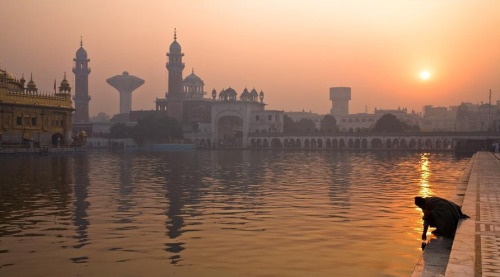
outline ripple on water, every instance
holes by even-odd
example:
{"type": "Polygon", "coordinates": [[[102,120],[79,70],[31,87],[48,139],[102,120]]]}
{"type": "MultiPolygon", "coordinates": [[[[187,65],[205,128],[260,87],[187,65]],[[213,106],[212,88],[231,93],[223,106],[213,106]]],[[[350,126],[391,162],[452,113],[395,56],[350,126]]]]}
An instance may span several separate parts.
{"type": "Polygon", "coordinates": [[[420,253],[421,213],[414,207],[413,197],[420,194],[450,197],[468,159],[457,159],[449,154],[429,154],[396,152],[248,151],[181,151],[156,153],[141,152],[135,153],[94,152],[88,155],[49,157],[11,157],[0,160],[1,191],[0,212],[0,228],[2,276],[35,276],[39,275],[66,276],[78,271],[87,276],[99,276],[109,271],[117,275],[137,275],[162,276],[173,274],[180,276],[303,276],[406,276],[410,274],[420,253]]]}

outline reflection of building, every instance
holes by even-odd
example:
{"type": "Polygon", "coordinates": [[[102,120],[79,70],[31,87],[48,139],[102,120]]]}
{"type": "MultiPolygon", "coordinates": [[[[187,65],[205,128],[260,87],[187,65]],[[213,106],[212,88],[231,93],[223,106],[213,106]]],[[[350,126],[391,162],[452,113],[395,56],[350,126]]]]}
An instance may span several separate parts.
{"type": "Polygon", "coordinates": [[[185,66],[182,60],[184,55],[178,42],[176,33],[174,33],[174,40],[169,48],[167,68],[168,72],[168,91],[163,99],[156,99],[156,111],[166,111],[167,115],[176,119],[183,124],[186,138],[192,139],[195,143],[208,146],[214,143],[221,146],[244,147],[248,145],[248,134],[254,132],[262,132],[281,133],[283,129],[283,111],[267,111],[263,102],[264,94],[261,90],[260,94],[254,89],[250,92],[245,88],[239,97],[234,89],[230,88],[222,90],[218,95],[215,88],[212,92],[212,99],[205,98],[204,83],[202,79],[194,74],[194,70],[183,81],[182,72],[185,66]]]}
{"type": "Polygon", "coordinates": [[[7,144],[24,144],[50,145],[69,144],[71,138],[72,114],[73,110],[70,92],[71,88],[65,76],[59,87],[59,91],[52,94],[39,92],[37,87],[31,76],[30,80],[25,88],[25,80],[23,76],[20,80],[16,79],[5,70],[0,69],[0,142],[7,144]]]}

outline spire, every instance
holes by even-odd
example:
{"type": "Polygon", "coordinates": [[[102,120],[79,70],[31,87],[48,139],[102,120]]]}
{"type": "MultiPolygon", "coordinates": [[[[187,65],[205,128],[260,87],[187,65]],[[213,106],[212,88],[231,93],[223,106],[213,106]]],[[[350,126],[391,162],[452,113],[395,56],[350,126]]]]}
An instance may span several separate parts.
{"type": "Polygon", "coordinates": [[[174,38],[175,42],[177,38],[176,32],[176,28],[174,28],[174,38]]]}
{"type": "Polygon", "coordinates": [[[194,68],[192,68],[192,74],[194,74],[194,68]]]}
{"type": "Polygon", "coordinates": [[[83,38],[81,35],[80,46],[83,47],[83,38]]]}

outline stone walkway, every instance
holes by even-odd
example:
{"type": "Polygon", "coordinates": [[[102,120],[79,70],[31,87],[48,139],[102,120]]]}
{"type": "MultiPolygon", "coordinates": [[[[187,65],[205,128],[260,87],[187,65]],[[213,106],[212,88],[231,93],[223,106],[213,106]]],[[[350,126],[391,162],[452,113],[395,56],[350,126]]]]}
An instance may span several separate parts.
{"type": "Polygon", "coordinates": [[[500,276],[500,155],[493,154],[489,152],[478,152],[475,156],[462,208],[463,212],[471,217],[470,219],[462,220],[459,224],[446,270],[445,276],[455,277],[466,276],[500,276]]]}
{"type": "Polygon", "coordinates": [[[443,276],[453,277],[500,276],[500,154],[493,154],[489,152],[478,152],[472,158],[464,172],[463,179],[458,185],[455,198],[449,199],[458,204],[462,203],[462,211],[471,218],[461,220],[454,239],[438,238],[431,238],[423,254],[419,260],[412,275],[414,277],[443,276]]]}

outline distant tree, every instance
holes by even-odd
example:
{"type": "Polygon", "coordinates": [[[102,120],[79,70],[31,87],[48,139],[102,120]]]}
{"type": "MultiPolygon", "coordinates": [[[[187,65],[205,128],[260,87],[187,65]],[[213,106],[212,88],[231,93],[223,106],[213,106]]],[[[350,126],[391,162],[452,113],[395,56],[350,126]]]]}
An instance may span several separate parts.
{"type": "Polygon", "coordinates": [[[329,114],[328,114],[324,116],[324,117],[321,121],[321,131],[327,133],[333,133],[338,131],[337,125],[335,117],[329,114]]]}
{"type": "Polygon", "coordinates": [[[391,114],[386,114],[379,118],[375,124],[373,131],[380,132],[387,132],[416,131],[420,131],[420,127],[417,125],[410,125],[405,122],[399,120],[395,115],[391,114]]]}
{"type": "Polygon", "coordinates": [[[96,116],[92,117],[90,121],[93,122],[108,122],[110,120],[110,116],[107,114],[103,112],[99,112],[96,116]]]}
{"type": "Polygon", "coordinates": [[[181,124],[176,120],[163,114],[154,114],[139,121],[132,131],[132,136],[134,140],[137,144],[141,145],[149,143],[166,143],[174,141],[183,138],[183,133],[181,124]]]}
{"type": "Polygon", "coordinates": [[[284,133],[295,133],[298,131],[297,127],[297,123],[290,118],[290,117],[285,114],[284,117],[284,133]]]}
{"type": "Polygon", "coordinates": [[[312,133],[317,130],[316,129],[315,125],[313,120],[304,118],[302,118],[297,124],[297,128],[299,133],[303,133],[305,134],[312,133]]]}
{"type": "Polygon", "coordinates": [[[110,137],[113,138],[117,139],[126,138],[131,138],[132,136],[132,130],[133,128],[127,126],[123,123],[117,123],[113,125],[112,125],[110,129],[110,137]]]}

